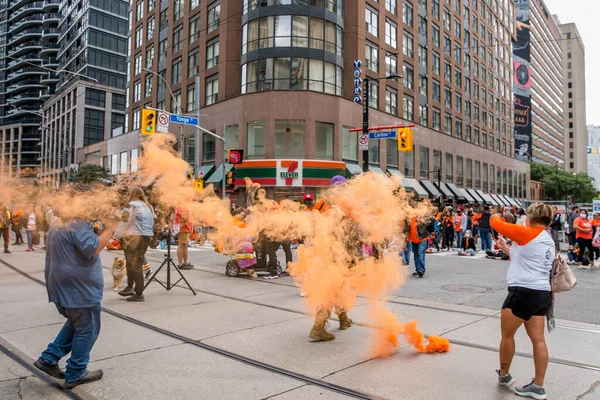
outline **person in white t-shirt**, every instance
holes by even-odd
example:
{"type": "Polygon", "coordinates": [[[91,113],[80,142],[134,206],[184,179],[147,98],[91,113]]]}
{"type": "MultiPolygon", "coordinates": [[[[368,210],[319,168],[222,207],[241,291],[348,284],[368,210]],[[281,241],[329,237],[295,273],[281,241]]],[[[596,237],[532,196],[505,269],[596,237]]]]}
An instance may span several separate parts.
{"type": "Polygon", "coordinates": [[[35,212],[31,210],[28,215],[26,231],[27,240],[28,244],[28,249],[25,251],[30,252],[35,251],[33,247],[33,236],[37,230],[37,224],[35,212]]]}

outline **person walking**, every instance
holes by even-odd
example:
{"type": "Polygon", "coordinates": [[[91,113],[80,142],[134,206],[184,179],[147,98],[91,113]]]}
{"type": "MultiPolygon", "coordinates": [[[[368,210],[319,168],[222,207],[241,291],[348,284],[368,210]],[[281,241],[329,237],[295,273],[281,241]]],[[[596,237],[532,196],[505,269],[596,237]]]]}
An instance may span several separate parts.
{"type": "Polygon", "coordinates": [[[4,254],[10,254],[9,248],[10,236],[10,228],[11,214],[7,207],[6,203],[2,203],[0,206],[0,234],[4,241],[4,254]]]}
{"type": "Polygon", "coordinates": [[[37,228],[36,216],[34,210],[32,209],[29,213],[27,221],[26,232],[28,248],[28,249],[25,251],[30,252],[34,251],[33,244],[33,236],[36,232],[37,228]]]}
{"type": "Polygon", "coordinates": [[[567,222],[568,222],[568,227],[569,231],[568,235],[569,239],[569,244],[574,246],[576,242],[576,228],[575,230],[574,223],[575,219],[579,217],[579,207],[577,206],[572,207],[572,211],[569,215],[567,222]]]}
{"type": "Polygon", "coordinates": [[[428,240],[433,230],[433,225],[430,220],[427,224],[418,224],[415,216],[413,217],[410,223],[407,239],[411,246],[412,253],[414,254],[415,270],[412,275],[421,278],[425,275],[426,270],[425,263],[425,257],[428,244],[428,240]]]}
{"type": "Polygon", "coordinates": [[[482,248],[484,252],[492,249],[492,244],[491,233],[490,220],[491,214],[489,205],[484,205],[479,222],[479,234],[481,238],[482,248]]]}
{"type": "Polygon", "coordinates": [[[65,386],[70,389],[78,385],[100,380],[104,374],[102,370],[91,371],[87,369],[90,358],[90,353],[100,333],[101,299],[102,301],[104,280],[101,260],[99,255],[112,236],[114,228],[104,224],[105,229],[99,234],[94,233],[92,226],[82,219],[73,218],[61,221],[52,226],[48,233],[47,249],[45,263],[45,279],[49,302],[54,303],[59,313],[67,320],[53,342],[49,344],[34,364],[40,370],[57,379],[65,379],[65,386]],[[71,353],[64,372],[58,365],[59,360],[71,353]]]}
{"type": "Polygon", "coordinates": [[[11,216],[12,230],[15,234],[15,241],[12,245],[20,245],[24,244],[22,232],[21,232],[23,225],[23,210],[19,209],[13,212],[11,216]]]}
{"type": "Polygon", "coordinates": [[[587,210],[581,208],[580,215],[574,221],[573,225],[576,232],[576,239],[579,249],[578,266],[581,270],[582,268],[583,259],[586,248],[588,251],[588,257],[590,261],[590,269],[598,268],[594,262],[595,250],[592,245],[593,233],[592,223],[588,218],[587,210]]]}
{"type": "Polygon", "coordinates": [[[144,256],[149,246],[153,236],[154,214],[152,207],[148,204],[146,197],[142,189],[138,187],[130,188],[129,208],[122,211],[128,216],[122,242],[127,268],[127,286],[117,294],[127,297],[127,301],[138,302],[145,302],[143,294],[144,288],[144,276],[143,274],[144,256]]]}
{"type": "Polygon", "coordinates": [[[552,207],[553,214],[553,218],[550,227],[551,236],[555,243],[556,254],[560,253],[560,245],[559,241],[560,235],[560,231],[562,228],[562,224],[561,215],[558,211],[556,207],[552,207]]]}
{"type": "Polygon", "coordinates": [[[454,227],[453,216],[451,210],[447,209],[444,213],[442,217],[443,246],[447,250],[445,251],[450,251],[453,245],[454,235],[454,227]]]}
{"type": "Polygon", "coordinates": [[[538,399],[546,399],[544,380],[548,363],[548,351],[544,337],[545,319],[552,319],[553,304],[550,277],[555,256],[555,245],[547,229],[553,218],[552,208],[544,203],[534,203],[527,208],[527,226],[506,223],[499,215],[494,215],[490,221],[492,228],[500,234],[512,240],[513,244],[509,247],[503,238],[495,241],[502,252],[510,253],[510,263],[507,273],[508,294],[502,306],[501,317],[501,331],[502,337],[499,348],[500,369],[496,370],[498,383],[511,389],[516,382],[509,372],[515,353],[515,334],[523,324],[532,343],[535,372],[535,377],[530,383],[515,387],[515,391],[518,395],[538,399]]]}

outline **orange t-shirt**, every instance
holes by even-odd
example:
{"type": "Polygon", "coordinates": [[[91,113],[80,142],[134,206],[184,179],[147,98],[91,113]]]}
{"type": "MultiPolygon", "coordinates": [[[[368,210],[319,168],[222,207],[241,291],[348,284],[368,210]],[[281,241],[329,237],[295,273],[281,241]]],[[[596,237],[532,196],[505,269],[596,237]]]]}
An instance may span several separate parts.
{"type": "Polygon", "coordinates": [[[419,239],[417,230],[417,226],[416,217],[413,217],[410,224],[408,235],[408,240],[412,243],[420,243],[428,239],[429,238],[425,238],[419,239]]]}
{"type": "Polygon", "coordinates": [[[577,217],[574,221],[574,226],[579,226],[580,228],[590,230],[590,232],[588,233],[582,232],[578,230],[576,230],[576,238],[589,239],[593,239],[592,224],[589,219],[584,219],[580,217],[577,217]]]}

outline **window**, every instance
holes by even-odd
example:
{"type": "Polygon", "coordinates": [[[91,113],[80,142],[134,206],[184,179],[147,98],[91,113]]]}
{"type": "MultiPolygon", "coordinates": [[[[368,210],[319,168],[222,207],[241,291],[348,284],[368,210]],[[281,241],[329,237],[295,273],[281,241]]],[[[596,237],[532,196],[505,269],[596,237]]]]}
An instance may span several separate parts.
{"type": "Polygon", "coordinates": [[[440,103],[440,84],[438,81],[434,80],[432,80],[432,100],[436,102],[440,103]]]}
{"type": "Polygon", "coordinates": [[[451,40],[449,36],[448,35],[444,35],[444,54],[449,57],[451,56],[451,40]]]}
{"type": "Polygon", "coordinates": [[[473,188],[473,161],[467,158],[466,163],[466,187],[469,188],[473,188]]]}
{"type": "Polygon", "coordinates": [[[429,148],[421,146],[420,149],[420,177],[423,179],[428,179],[429,175],[429,155],[430,151],[429,148]]]}
{"type": "Polygon", "coordinates": [[[386,52],[386,75],[395,74],[397,73],[397,57],[386,52]]]}
{"type": "Polygon", "coordinates": [[[427,37],[427,22],[426,18],[420,15],[419,14],[418,23],[418,29],[419,35],[425,38],[427,37]]]}
{"type": "Polygon", "coordinates": [[[411,27],[413,26],[413,9],[410,3],[404,2],[403,5],[403,23],[411,27]]]}
{"type": "Polygon", "coordinates": [[[462,120],[461,120],[457,118],[455,122],[455,133],[457,138],[462,139],[462,120]]]}
{"type": "Polygon", "coordinates": [[[419,104],[419,124],[426,126],[428,125],[428,109],[427,105],[419,104]]]}
{"type": "Polygon", "coordinates": [[[334,124],[320,122],[316,122],[315,127],[315,158],[318,159],[333,160],[333,154],[334,128],[334,124]]]}
{"type": "Polygon", "coordinates": [[[160,12],[159,17],[159,31],[163,31],[162,30],[167,28],[168,26],[168,8],[160,12]]]}
{"type": "Polygon", "coordinates": [[[215,2],[208,7],[208,14],[207,33],[209,33],[215,30],[219,27],[220,21],[220,4],[219,2],[215,2]]]}
{"type": "Polygon", "coordinates": [[[144,93],[145,97],[151,97],[152,95],[152,80],[153,76],[151,74],[147,74],[145,78],[144,93]]]}
{"type": "Polygon", "coordinates": [[[428,94],[428,84],[427,77],[423,75],[419,75],[419,93],[424,96],[427,96],[428,94]]]}
{"type": "Polygon", "coordinates": [[[189,20],[189,42],[190,44],[194,42],[199,39],[200,33],[200,14],[199,14],[189,20]]]}
{"type": "Polygon", "coordinates": [[[405,176],[410,177],[414,177],[415,175],[415,167],[414,152],[406,152],[404,155],[404,170],[405,176]]]}
{"type": "Polygon", "coordinates": [[[377,80],[375,81],[369,80],[369,106],[373,108],[378,108],[378,90],[379,92],[377,80]]]}
{"type": "Polygon", "coordinates": [[[419,45],[418,48],[418,60],[421,66],[422,66],[425,68],[427,68],[427,48],[421,45],[419,45]]]}
{"type": "Polygon", "coordinates": [[[111,137],[115,137],[120,135],[124,132],[125,122],[125,115],[123,114],[115,113],[111,113],[111,137]]]}
{"type": "Polygon", "coordinates": [[[369,140],[368,145],[368,162],[374,164],[379,164],[380,162],[380,140],[369,140]]]}
{"type": "Polygon", "coordinates": [[[98,107],[105,107],[105,92],[100,90],[93,89],[87,88],[85,91],[85,104],[98,107]]]}
{"type": "Polygon", "coordinates": [[[209,69],[215,66],[219,63],[219,38],[217,37],[207,43],[206,56],[206,69],[209,69]]]}
{"type": "Polygon", "coordinates": [[[274,144],[275,150],[275,157],[297,157],[302,158],[305,153],[306,123],[305,121],[275,121],[275,140],[274,144]]]}
{"type": "Polygon", "coordinates": [[[214,162],[216,158],[216,139],[212,136],[206,134],[202,136],[203,147],[202,152],[202,158],[203,162],[212,161],[214,162]]]}
{"type": "Polygon", "coordinates": [[[227,146],[227,147],[232,148],[237,148],[239,145],[239,129],[238,125],[230,125],[232,126],[227,126],[225,129],[225,135],[227,146]]]}
{"type": "Polygon", "coordinates": [[[432,0],[432,16],[438,20],[439,20],[440,16],[440,9],[439,0],[432,0]]]}
{"type": "Polygon", "coordinates": [[[445,167],[446,175],[446,182],[448,183],[452,183],[453,181],[453,155],[448,153],[446,153],[446,169],[445,167]]]}
{"type": "Polygon", "coordinates": [[[191,52],[188,56],[188,72],[187,74],[188,78],[196,75],[196,67],[198,66],[198,62],[199,56],[197,48],[196,50],[191,52]]]}
{"type": "Polygon", "coordinates": [[[387,168],[393,167],[398,168],[398,141],[394,139],[386,139],[386,162],[387,168]]]}
{"type": "Polygon", "coordinates": [[[414,89],[414,74],[412,66],[410,66],[406,64],[404,64],[403,69],[403,78],[404,86],[408,89],[414,89]]]}
{"type": "Polygon", "coordinates": [[[463,187],[464,182],[463,175],[463,159],[461,156],[457,156],[456,159],[456,180],[455,184],[459,186],[459,187],[463,187]]]}
{"type": "Polygon", "coordinates": [[[180,114],[181,110],[181,90],[177,90],[177,91],[173,93],[173,97],[172,101],[170,98],[170,112],[180,114]]]}
{"type": "Polygon", "coordinates": [[[480,135],[479,128],[475,127],[473,133],[474,131],[473,141],[475,145],[479,145],[480,139],[480,135]]]}
{"type": "Polygon", "coordinates": [[[376,10],[367,6],[365,10],[365,14],[366,30],[369,33],[374,36],[378,36],[378,14],[376,10]]]}
{"type": "Polygon", "coordinates": [[[154,44],[152,44],[146,48],[146,68],[151,69],[152,69],[152,66],[154,58],[154,44]]]}
{"type": "Polygon", "coordinates": [[[378,50],[377,46],[372,44],[369,42],[366,43],[365,52],[365,59],[367,68],[375,72],[378,72],[378,50]]]}
{"type": "Polygon", "coordinates": [[[135,55],[134,64],[134,75],[140,74],[142,70],[142,55],[143,54],[139,53],[135,55]]]}
{"type": "Polygon", "coordinates": [[[148,18],[147,24],[146,39],[149,40],[153,39],[154,35],[155,27],[155,18],[153,14],[150,18],[148,18]]]}
{"type": "Polygon", "coordinates": [[[444,105],[448,108],[452,108],[452,91],[449,87],[445,86],[444,105]]]}
{"type": "Polygon", "coordinates": [[[153,10],[155,6],[155,0],[148,0],[147,5],[147,11],[149,12],[153,10]]]}
{"type": "Polygon", "coordinates": [[[440,32],[439,27],[436,26],[438,25],[432,24],[432,41],[433,45],[439,48],[440,46],[440,32]]]}
{"type": "Polygon", "coordinates": [[[174,21],[175,21],[183,17],[184,9],[184,0],[174,0],[174,21]]]}
{"type": "Polygon", "coordinates": [[[200,0],[191,0],[190,3],[190,10],[192,10],[200,5],[200,0]]]}
{"type": "Polygon", "coordinates": [[[216,74],[206,78],[206,85],[205,89],[206,97],[205,102],[206,106],[216,103],[218,100],[218,74],[216,74]]]}
{"type": "Polygon", "coordinates": [[[434,108],[432,110],[432,125],[433,129],[438,130],[436,131],[441,131],[441,111],[434,108]]]}
{"type": "Polygon", "coordinates": [[[487,135],[485,131],[484,130],[481,139],[481,143],[482,147],[487,148],[487,135]]]}
{"type": "Polygon", "coordinates": [[[342,127],[342,159],[345,160],[358,161],[358,134],[355,132],[350,132],[350,127],[342,127]]]}
{"type": "Polygon", "coordinates": [[[460,69],[456,68],[455,69],[455,86],[459,87],[457,88],[462,88],[462,73],[460,69]]]}
{"type": "Polygon", "coordinates": [[[386,19],[385,28],[385,43],[390,46],[394,48],[397,48],[397,29],[396,24],[391,21],[388,19],[386,19]]]}
{"type": "Polygon", "coordinates": [[[455,93],[455,109],[458,114],[461,114],[462,112],[462,97],[459,93],[455,93]]]}
{"type": "MultiPolygon", "coordinates": [[[[482,189],[486,192],[488,192],[488,180],[489,172],[488,165],[487,163],[483,163],[482,179],[483,185],[481,188],[482,189]]],[[[476,173],[477,175],[477,163],[479,163],[480,162],[476,162],[476,173]]],[[[477,188],[480,189],[479,185],[477,188]]],[[[476,175],[476,180],[477,180],[477,176],[476,175]]],[[[476,185],[478,185],[477,182],[476,185]]]]}
{"type": "MultiPolygon", "coordinates": [[[[105,112],[97,110],[85,108],[84,127],[84,146],[92,144],[97,143],[104,140],[104,130],[105,112]]],[[[139,115],[139,108],[138,113],[139,115]]]]}
{"type": "Polygon", "coordinates": [[[445,113],[444,129],[444,133],[450,135],[452,135],[452,115],[448,113],[445,113]]]}
{"type": "Polygon", "coordinates": [[[414,54],[413,42],[413,38],[409,33],[405,32],[403,34],[403,54],[411,58],[413,58],[414,54]]]}
{"type": "Polygon", "coordinates": [[[450,20],[451,16],[450,11],[446,8],[444,6],[443,13],[443,25],[446,30],[450,31],[451,29],[451,24],[450,20]]]}
{"type": "Polygon", "coordinates": [[[414,102],[413,98],[407,95],[404,96],[403,117],[404,119],[409,121],[413,121],[414,119],[414,102]]]}
{"type": "Polygon", "coordinates": [[[125,111],[126,107],[125,106],[125,97],[126,96],[113,93],[112,96],[112,109],[117,110],[125,111]]]}
{"type": "Polygon", "coordinates": [[[183,25],[180,25],[174,29],[173,34],[173,38],[172,42],[173,44],[172,48],[172,52],[175,53],[182,50],[182,41],[183,43],[182,37],[183,25]]]}
{"type": "Polygon", "coordinates": [[[385,0],[385,8],[391,13],[395,15],[397,15],[397,0],[385,0]]]}
{"type": "Polygon", "coordinates": [[[120,155],[120,173],[123,174],[128,172],[128,152],[121,152],[120,155]]]}
{"type": "Polygon", "coordinates": [[[461,28],[461,24],[459,20],[455,19],[454,22],[454,33],[455,37],[459,39],[461,37],[461,33],[462,29],[461,28]]]}
{"type": "Polygon", "coordinates": [[[196,101],[196,91],[195,84],[193,84],[188,86],[187,90],[186,99],[186,110],[188,113],[197,110],[196,101]]]}
{"type": "Polygon", "coordinates": [[[249,122],[247,125],[247,158],[249,159],[264,158],[265,154],[265,121],[257,121],[253,122],[249,122]]]}
{"type": "Polygon", "coordinates": [[[144,14],[144,12],[143,1],[141,0],[136,3],[136,21],[138,21],[143,18],[144,14]]]}
{"type": "Polygon", "coordinates": [[[171,77],[171,85],[174,85],[180,82],[181,82],[182,76],[182,60],[180,56],[179,58],[178,58],[172,62],[171,77]]]}
{"type": "Polygon", "coordinates": [[[434,52],[432,54],[432,70],[434,74],[440,75],[440,55],[434,52]]]}
{"type": "Polygon", "coordinates": [[[441,155],[441,151],[437,150],[433,150],[433,170],[431,170],[436,172],[435,176],[437,181],[438,176],[441,181],[441,162],[442,158],[441,155]],[[437,174],[438,171],[440,171],[440,175],[437,174]]]}
{"type": "Polygon", "coordinates": [[[448,82],[452,82],[451,65],[449,61],[444,61],[444,79],[448,82]]]}
{"type": "Polygon", "coordinates": [[[159,42],[158,57],[159,64],[162,61],[166,60],[167,54],[167,39],[166,39],[159,42]]]}
{"type": "Polygon", "coordinates": [[[141,25],[136,29],[135,36],[135,48],[137,48],[141,46],[143,41],[143,25],[141,25]]]}
{"type": "Polygon", "coordinates": [[[397,106],[397,101],[398,97],[397,92],[394,88],[386,87],[386,112],[395,115],[397,115],[398,111],[397,106]]]}

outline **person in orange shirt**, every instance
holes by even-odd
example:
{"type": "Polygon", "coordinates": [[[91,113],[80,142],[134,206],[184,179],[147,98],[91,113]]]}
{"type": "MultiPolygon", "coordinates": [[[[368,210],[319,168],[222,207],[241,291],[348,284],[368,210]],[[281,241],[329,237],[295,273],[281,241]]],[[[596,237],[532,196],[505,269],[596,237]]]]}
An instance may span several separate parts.
{"type": "MultiPolygon", "coordinates": [[[[600,230],[600,213],[595,213],[592,222],[591,222],[593,230],[593,234],[594,234],[593,238],[596,238],[596,233],[597,235],[598,230],[600,230]]],[[[600,260],[600,247],[596,246],[593,240],[593,246],[595,250],[595,256],[596,260],[600,260]]]]}
{"type": "Polygon", "coordinates": [[[408,242],[410,246],[408,251],[412,251],[414,255],[415,269],[413,276],[423,277],[426,271],[425,262],[425,256],[429,237],[433,231],[433,224],[430,222],[426,224],[418,224],[416,217],[413,217],[410,223],[407,238],[408,242]]]}

